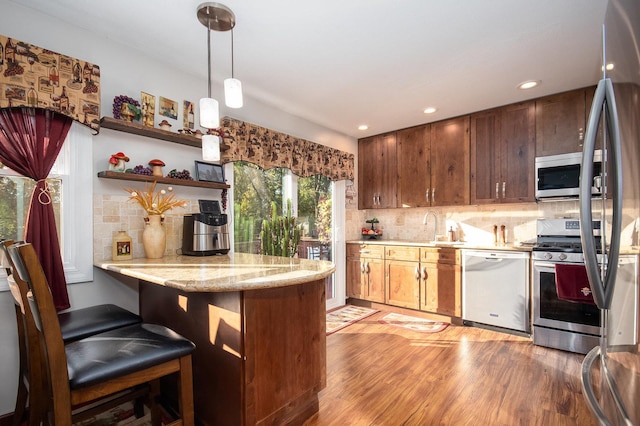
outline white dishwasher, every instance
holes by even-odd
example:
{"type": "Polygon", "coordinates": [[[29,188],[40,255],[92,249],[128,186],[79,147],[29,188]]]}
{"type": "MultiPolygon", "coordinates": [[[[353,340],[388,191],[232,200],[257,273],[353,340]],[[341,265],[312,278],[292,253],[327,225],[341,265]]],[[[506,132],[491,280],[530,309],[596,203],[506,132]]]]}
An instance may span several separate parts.
{"type": "Polygon", "coordinates": [[[530,257],[529,252],[491,250],[462,250],[462,316],[464,321],[495,326],[530,333],[529,297],[530,257]]]}

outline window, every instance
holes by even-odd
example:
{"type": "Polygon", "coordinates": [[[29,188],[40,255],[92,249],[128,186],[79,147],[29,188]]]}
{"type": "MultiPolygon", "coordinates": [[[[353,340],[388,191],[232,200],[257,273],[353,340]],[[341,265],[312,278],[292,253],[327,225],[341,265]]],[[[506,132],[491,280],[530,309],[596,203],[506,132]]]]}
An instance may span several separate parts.
{"type": "MultiPolygon", "coordinates": [[[[232,173],[226,173],[233,183],[233,193],[230,197],[233,205],[234,252],[260,253],[260,233],[263,220],[271,215],[271,202],[275,200],[278,214],[282,214],[283,208],[287,200],[291,200],[293,213],[297,218],[297,223],[302,226],[302,237],[297,249],[298,257],[333,261],[337,259],[337,270],[341,266],[340,255],[336,256],[335,218],[334,187],[339,186],[344,193],[344,185],[337,185],[328,178],[320,175],[301,178],[284,168],[275,168],[266,171],[255,165],[244,161],[237,161],[232,164],[232,173]]],[[[329,307],[331,299],[338,306],[344,303],[344,295],[341,303],[338,296],[345,290],[336,289],[335,280],[345,281],[343,276],[333,276],[327,286],[326,295],[329,307]]]]}
{"type": "MultiPolygon", "coordinates": [[[[92,140],[90,129],[74,122],[51,173],[48,181],[55,212],[66,278],[68,283],[89,281],[93,279],[92,260],[92,230],[92,140]]],[[[32,180],[21,176],[6,167],[0,167],[0,238],[22,239],[33,186],[32,180]]],[[[8,289],[3,268],[0,272],[0,290],[8,289]]]]}

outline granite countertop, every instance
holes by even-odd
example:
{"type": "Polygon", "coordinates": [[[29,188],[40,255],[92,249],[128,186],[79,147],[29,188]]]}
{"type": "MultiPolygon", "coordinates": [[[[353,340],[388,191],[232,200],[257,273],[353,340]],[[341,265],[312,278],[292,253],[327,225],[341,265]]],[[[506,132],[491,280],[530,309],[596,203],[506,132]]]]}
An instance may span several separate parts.
{"type": "Polygon", "coordinates": [[[332,262],[238,253],[231,253],[227,255],[205,256],[168,256],[158,259],[149,259],[143,258],[126,261],[107,261],[97,262],[93,265],[102,269],[119,273],[123,275],[188,292],[218,292],[273,288],[300,284],[325,278],[335,271],[335,266],[332,262]]]}
{"type": "Polygon", "coordinates": [[[347,241],[347,243],[362,244],[385,245],[387,246],[394,245],[424,247],[445,248],[467,249],[476,250],[496,250],[511,251],[532,252],[532,245],[528,244],[518,244],[508,243],[504,246],[500,245],[496,246],[492,245],[484,245],[467,242],[449,242],[445,241],[431,242],[426,242],[403,240],[372,240],[367,239],[363,240],[353,240],[347,241]]]}

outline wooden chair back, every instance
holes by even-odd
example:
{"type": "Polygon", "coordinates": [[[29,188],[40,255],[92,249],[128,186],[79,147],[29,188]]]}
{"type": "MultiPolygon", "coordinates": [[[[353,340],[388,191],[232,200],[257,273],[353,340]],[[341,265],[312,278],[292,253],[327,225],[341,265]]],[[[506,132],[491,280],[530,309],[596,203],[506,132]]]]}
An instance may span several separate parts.
{"type": "MultiPolygon", "coordinates": [[[[159,378],[176,372],[179,376],[179,409],[181,418],[174,424],[187,426],[193,424],[193,398],[191,360],[192,343],[178,336],[183,342],[179,358],[175,357],[159,364],[146,367],[86,387],[72,388],[70,381],[68,359],[52,295],[42,268],[32,245],[27,243],[11,245],[8,250],[13,266],[13,279],[20,295],[28,329],[32,329],[39,344],[33,345],[29,342],[29,356],[35,351],[40,352],[44,367],[40,372],[44,386],[48,393],[47,411],[56,425],[72,426],[72,409],[117,393],[150,383],[158,389],[159,378]]],[[[144,324],[137,324],[107,333],[121,333],[116,340],[129,340],[135,344],[136,332],[128,337],[126,329],[145,330],[144,324]]],[[[155,398],[151,398],[153,423],[159,424],[159,416],[155,398]]],[[[99,335],[94,339],[90,338],[72,343],[71,345],[90,347],[93,340],[100,341],[99,335]]],[[[85,359],[81,355],[69,353],[72,359],[85,359]]],[[[100,359],[91,359],[100,364],[100,359]]],[[[117,352],[122,349],[113,349],[117,352]]]]}
{"type": "Polygon", "coordinates": [[[41,398],[37,398],[37,395],[45,395],[47,384],[43,380],[46,373],[45,366],[44,352],[35,324],[28,322],[31,315],[28,300],[30,296],[30,291],[26,283],[13,275],[14,266],[8,251],[8,247],[14,244],[13,240],[8,239],[0,241],[0,264],[6,269],[9,288],[14,299],[17,331],[18,336],[19,362],[18,386],[12,422],[13,426],[21,425],[27,411],[27,404],[29,408],[29,426],[39,425],[42,418],[47,412],[47,401],[41,398]],[[33,351],[29,352],[28,342],[32,343],[33,351]]]}

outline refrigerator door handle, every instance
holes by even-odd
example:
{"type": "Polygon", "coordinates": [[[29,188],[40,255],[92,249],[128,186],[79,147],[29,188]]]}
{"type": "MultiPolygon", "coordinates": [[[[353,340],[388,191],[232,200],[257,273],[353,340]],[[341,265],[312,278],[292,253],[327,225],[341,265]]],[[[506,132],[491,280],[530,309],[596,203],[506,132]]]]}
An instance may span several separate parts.
{"type": "Polygon", "coordinates": [[[581,377],[582,391],[586,401],[592,413],[597,419],[599,425],[607,426],[611,426],[611,423],[598,403],[598,401],[594,391],[591,372],[593,364],[600,356],[600,347],[596,346],[586,355],[582,363],[581,372],[581,377]]]}
{"type": "MultiPolygon", "coordinates": [[[[580,180],[580,221],[582,225],[580,230],[586,269],[595,303],[601,309],[609,309],[611,304],[617,271],[617,267],[606,268],[606,274],[603,281],[600,274],[600,268],[597,261],[597,253],[591,225],[592,221],[592,197],[591,193],[593,169],[593,163],[597,132],[602,112],[605,111],[605,119],[610,140],[610,153],[604,156],[610,167],[609,173],[613,176],[612,194],[613,202],[611,230],[611,240],[607,263],[613,265],[617,265],[619,257],[620,239],[622,212],[622,184],[621,147],[618,118],[612,81],[605,78],[598,83],[589,117],[584,142],[580,180]]],[[[603,241],[603,248],[607,242],[603,241]]]]}

